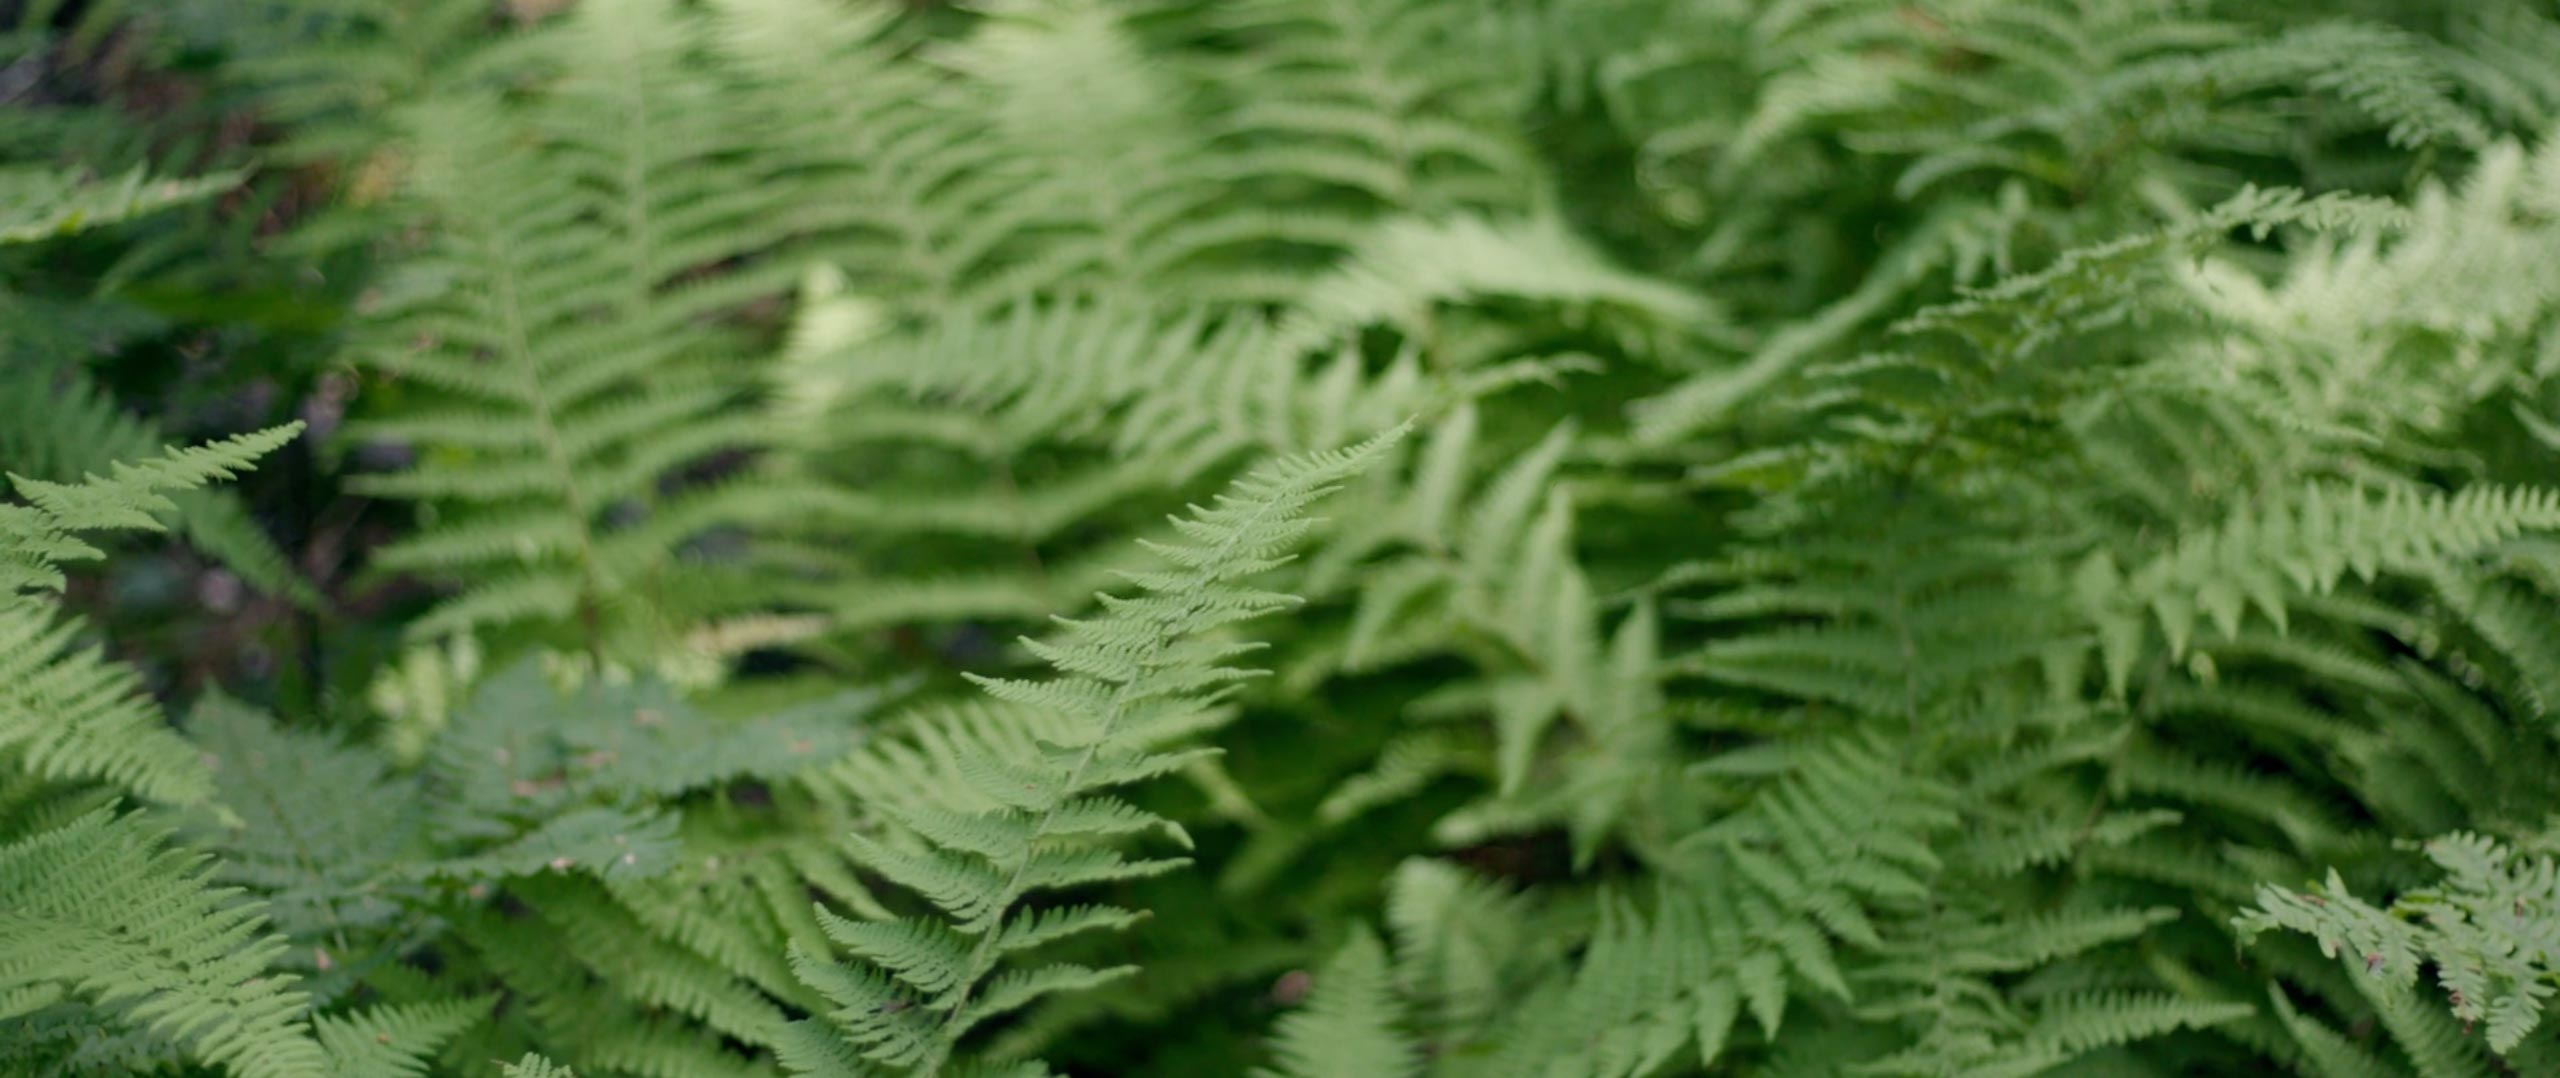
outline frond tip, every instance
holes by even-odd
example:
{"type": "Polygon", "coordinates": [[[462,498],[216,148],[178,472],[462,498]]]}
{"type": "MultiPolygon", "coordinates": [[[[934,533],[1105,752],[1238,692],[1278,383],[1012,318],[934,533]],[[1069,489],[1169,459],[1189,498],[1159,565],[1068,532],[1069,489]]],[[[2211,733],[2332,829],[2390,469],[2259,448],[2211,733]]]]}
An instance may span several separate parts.
{"type": "Polygon", "coordinates": [[[191,447],[166,449],[158,458],[138,463],[115,462],[106,476],[90,475],[77,483],[55,483],[14,475],[8,477],[26,505],[0,505],[0,597],[35,590],[59,591],[63,584],[60,562],[101,558],[102,552],[80,539],[77,533],[102,530],[164,530],[161,519],[179,508],[165,496],[170,492],[193,489],[250,469],[257,459],[298,435],[303,424],[298,422],[191,447]]]}

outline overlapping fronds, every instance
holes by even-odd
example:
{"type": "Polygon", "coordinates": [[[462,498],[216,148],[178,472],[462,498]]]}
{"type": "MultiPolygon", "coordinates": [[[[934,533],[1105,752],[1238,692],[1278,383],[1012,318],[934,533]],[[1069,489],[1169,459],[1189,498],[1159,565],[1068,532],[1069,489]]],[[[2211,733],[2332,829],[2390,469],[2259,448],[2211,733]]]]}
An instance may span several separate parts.
{"type": "MultiPolygon", "coordinates": [[[[214,697],[197,704],[186,731],[213,775],[215,812],[206,812],[199,837],[224,855],[212,868],[216,878],[262,895],[278,933],[304,947],[339,950],[387,927],[420,897],[407,867],[424,854],[418,794],[412,779],[388,773],[380,758],[320,734],[280,729],[271,718],[235,701],[214,697]]],[[[333,959],[312,955],[312,974],[358,956],[341,954],[333,959]]]]}
{"type": "MultiPolygon", "coordinates": [[[[1479,13],[1463,5],[1405,2],[1346,4],[1317,0],[1256,0],[1216,6],[1206,13],[1207,30],[1237,39],[1241,45],[1216,68],[1215,80],[1235,101],[1218,115],[1216,137],[1234,147],[1219,158],[1236,181],[1359,193],[1364,201],[1347,209],[1437,214],[1466,209],[1519,209],[1533,194],[1525,147],[1509,128],[1521,86],[1488,61],[1479,13]]],[[[1319,242],[1326,233],[1310,228],[1306,239],[1319,242]]]]}

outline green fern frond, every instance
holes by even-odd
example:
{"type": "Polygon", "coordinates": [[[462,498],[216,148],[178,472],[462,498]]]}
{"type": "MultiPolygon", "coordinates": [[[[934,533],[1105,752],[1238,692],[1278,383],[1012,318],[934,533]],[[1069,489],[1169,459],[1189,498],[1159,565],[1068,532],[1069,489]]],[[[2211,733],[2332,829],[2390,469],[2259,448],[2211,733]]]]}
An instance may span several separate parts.
{"type": "Polygon", "coordinates": [[[723,62],[742,76],[743,93],[766,123],[772,156],[785,166],[770,182],[798,186],[793,219],[827,264],[843,266],[862,291],[936,310],[963,305],[1049,212],[1022,197],[1031,180],[1018,166],[1019,151],[994,134],[986,87],[958,77],[943,65],[913,62],[927,34],[889,5],[833,5],[812,0],[725,0],[714,7],[715,38],[723,62]]]}
{"type": "Polygon", "coordinates": [[[2068,251],[2043,270],[2013,277],[1956,301],[1924,309],[1896,327],[1902,333],[1948,333],[1985,351],[1987,362],[2024,357],[2073,331],[2118,315],[2130,285],[2167,264],[2167,257],[2209,249],[2237,229],[2262,239],[2280,227],[2300,227],[2317,232],[2378,231],[2405,226],[2408,212],[2396,205],[2363,197],[2335,193],[2313,196],[2292,189],[2251,187],[2167,228],[2068,251]]]}
{"type": "Polygon", "coordinates": [[[1282,1018],[1275,1026],[1273,1049],[1278,1068],[1255,1072],[1267,1078],[1417,1078],[1422,1072],[1421,1054],[1398,1029],[1399,1017],[1386,952],[1374,936],[1362,929],[1316,972],[1313,987],[1302,1009],[1282,1018]]]}
{"type": "Polygon", "coordinates": [[[576,1078],[576,1072],[571,1068],[555,1064],[536,1053],[528,1053],[516,1062],[504,1065],[501,1073],[507,1078],[576,1078]]]}
{"type": "Polygon", "coordinates": [[[2220,526],[2182,535],[2173,547],[2126,574],[2103,552],[2084,563],[2074,588],[2095,624],[2112,683],[2121,688],[2142,643],[2141,621],[2146,613],[2155,619],[2173,656],[2185,654],[2203,617],[2226,639],[2239,633],[2243,615],[2253,608],[2283,628],[2292,594],[2328,592],[2350,573],[2369,581],[2382,571],[2427,573],[2526,533],[2560,527],[2560,494],[2540,489],[2477,487],[2451,494],[2393,489],[2375,493],[2317,484],[2292,497],[2241,510],[2220,526]]]}
{"type": "Polygon", "coordinates": [[[77,642],[84,629],[78,621],[61,620],[32,602],[0,600],[0,747],[17,767],[54,781],[87,780],[107,782],[153,800],[173,804],[195,804],[212,793],[212,782],[195,750],[171,731],[132,670],[77,642]]]}
{"type": "MultiPolygon", "coordinates": [[[[158,453],[166,441],[150,423],[121,409],[93,380],[76,370],[50,371],[42,363],[0,370],[0,455],[19,473],[62,482],[111,467],[114,461],[142,459],[158,453]]],[[[309,605],[318,597],[235,496],[202,489],[175,489],[165,492],[178,509],[163,522],[252,586],[309,605]]]]}
{"type": "Polygon", "coordinates": [[[2402,1072],[2354,1041],[2300,1014],[2280,989],[2271,989],[2271,1001],[2281,1022],[2298,1043],[2305,1059],[2323,1074],[2349,1078],[2400,1078],[2402,1072]]]}
{"type": "Polygon", "coordinates": [[[2340,21],[2302,27],[2251,47],[2229,49],[2206,58],[2198,66],[2211,73],[2194,75],[2217,82],[2227,92],[2243,92],[2254,87],[2297,83],[2311,91],[2336,97],[2379,122],[2392,144],[2405,147],[2450,146],[2474,151],[2492,142],[2488,126],[2450,92],[2458,75],[2439,53],[2419,36],[2372,23],[2340,21]]]}
{"type": "Polygon", "coordinates": [[[1351,5],[1295,0],[1257,0],[1211,8],[1206,22],[1249,43],[1218,67],[1217,83],[1234,87],[1237,101],[1217,117],[1216,137],[1235,146],[1220,158],[1240,179],[1359,192],[1369,204],[1392,211],[1432,214],[1458,209],[1518,209],[1525,200],[1526,154],[1505,123],[1515,89],[1488,77],[1497,69],[1479,61],[1474,12],[1457,5],[1399,2],[1351,5]]]}
{"type": "Polygon", "coordinates": [[[77,172],[20,165],[0,167],[0,245],[26,244],[108,225],[211,196],[238,185],[242,177],[239,173],[216,174],[186,179],[154,178],[138,167],[112,179],[93,178],[77,172]]]}
{"type": "Polygon", "coordinates": [[[330,1073],[341,1078],[425,1078],[430,1058],[457,1035],[486,1018],[492,1001],[479,999],[420,1004],[382,1005],[348,1015],[323,1015],[314,1020],[314,1034],[329,1058],[330,1073]]]}
{"type": "Polygon", "coordinates": [[[398,124],[381,106],[460,86],[498,81],[525,58],[483,40],[488,12],[470,0],[285,0],[269,18],[226,20],[219,28],[233,49],[217,71],[222,80],[250,91],[286,137],[273,151],[274,159],[296,163],[328,160],[361,163],[358,175],[348,186],[349,217],[306,228],[285,240],[298,248],[346,240],[346,231],[381,223],[363,211],[378,210],[397,174],[398,124]]]}
{"type": "MultiPolygon", "coordinates": [[[[970,451],[992,456],[1047,441],[1086,442],[1108,447],[1116,458],[1173,463],[1169,481],[1180,482],[1250,445],[1268,452],[1301,452],[1384,429],[1427,403],[1418,373],[1401,363],[1377,375],[1341,368],[1350,361],[1312,366],[1279,343],[1268,323],[1250,316],[1221,317],[1206,309],[1160,311],[1122,301],[1025,305],[978,319],[945,319],[921,335],[861,345],[822,366],[840,399],[859,401],[863,389],[889,389],[916,403],[951,403],[986,417],[987,442],[965,444],[970,451]]],[[[855,428],[853,437],[878,437],[855,428]]]]}
{"type": "Polygon", "coordinates": [[[367,492],[435,504],[451,522],[383,550],[384,565],[471,582],[413,630],[429,636],[527,622],[556,627],[574,621],[591,649],[605,644],[607,610],[645,599],[683,541],[722,522],[693,502],[720,503],[718,490],[666,492],[661,483],[675,470],[758,441],[718,379],[724,345],[710,318],[781,283],[749,274],[689,284],[700,269],[780,242],[754,224],[780,216],[770,191],[729,164],[743,106],[714,92],[693,58],[694,17],[658,0],[582,5],[541,41],[567,70],[549,95],[524,108],[492,100],[431,101],[412,110],[416,213],[437,224],[434,244],[405,267],[406,287],[380,306],[361,358],[384,376],[423,383],[423,400],[400,414],[350,425],[351,436],[405,443],[422,451],[413,468],[362,480],[367,492]]]}
{"type": "Polygon", "coordinates": [[[1563,945],[1553,934],[1541,934],[1540,912],[1532,897],[1441,860],[1416,858],[1399,865],[1390,879],[1385,911],[1393,940],[1397,987],[1425,1028],[1453,1041],[1471,1041],[1486,1032],[1484,1026],[1524,987],[1561,965],[1563,945]]]}
{"type": "Polygon", "coordinates": [[[212,791],[208,777],[196,753],[168,729],[132,671],[77,643],[81,624],[58,618],[41,594],[64,585],[61,563],[103,556],[79,534],[98,529],[160,529],[160,515],[176,508],[166,495],[234,474],[299,430],[293,426],[172,451],[143,464],[114,463],[107,476],[92,475],[80,483],[57,483],[12,477],[26,504],[0,505],[0,748],[38,776],[59,780],[104,780],[156,800],[181,804],[199,801],[212,791]]]}
{"type": "Polygon", "coordinates": [[[2560,990],[2560,972],[2552,965],[2560,947],[2560,870],[2548,856],[2529,857],[2482,836],[2458,833],[2428,842],[2425,851],[2446,874],[2438,885],[2404,894],[2387,909],[2371,906],[2350,892],[2333,870],[2321,887],[2304,893],[2267,885],[2259,891],[2257,906],[2234,921],[2246,937],[2277,929],[2310,934],[2331,957],[2343,951],[2361,962],[2366,972],[2402,989],[2416,981],[2422,963],[2432,965],[2454,1013],[2466,1024],[2484,1022],[2488,1045],[2500,1053],[2514,1048],[2540,1024],[2543,1001],[2560,990]]]}
{"type": "Polygon", "coordinates": [[[1679,335],[1709,328],[1721,318],[1713,303],[1686,290],[1612,265],[1570,232],[1562,221],[1547,217],[1506,220],[1460,217],[1442,221],[1398,218],[1375,228],[1359,248],[1295,299],[1296,312],[1279,330],[1284,343],[1301,348],[1331,343],[1337,336],[1372,324],[1421,325],[1437,304],[1489,297],[1509,297],[1630,316],[1630,331],[1679,335]]]}
{"type": "Polygon", "coordinates": [[[858,1059],[902,1073],[939,1074],[951,1063],[963,1037],[986,1021],[1052,993],[1090,987],[1129,972],[1060,964],[998,971],[1006,958],[1063,934],[1126,924],[1127,913],[1102,908],[1059,922],[1018,909],[1026,895],[1166,872],[1182,861],[1125,859],[1113,846],[1117,835],[1163,829],[1188,846],[1180,827],[1104,792],[1179,768],[1198,751],[1161,751],[1159,739],[1189,728],[1248,672],[1225,665],[1251,646],[1219,641],[1214,630],[1292,604],[1291,598],[1246,587],[1244,579],[1277,565],[1314,525],[1302,516],[1332,486],[1360,470],[1403,433],[1400,428],[1349,448],[1283,459],[1248,474],[1215,502],[1173,522],[1180,541],[1148,544],[1173,568],[1125,575],[1140,590],[1131,598],[1104,597],[1102,612],[1026,646],[1061,672],[1053,681],[976,678],[993,698],[1054,718],[1026,754],[959,754],[953,773],[991,812],[883,803],[883,814],[923,842],[921,848],[856,834],[851,844],[865,864],[935,905],[946,919],[868,924],[831,919],[831,937],[858,957],[855,963],[832,962],[795,943],[793,967],[836,1006],[783,1047],[784,1063],[803,1073],[859,1073],[858,1059]]]}
{"type": "Polygon", "coordinates": [[[973,224],[967,247],[1002,251],[985,282],[969,290],[976,306],[987,309],[1044,294],[1130,296],[1185,280],[1175,270],[1228,237],[1186,238],[1180,225],[1214,211],[1217,177],[1201,163],[1198,106],[1188,81],[1144,49],[1124,12],[1091,0],[1037,0],[991,6],[967,37],[938,51],[936,58],[975,84],[988,128],[1015,150],[1016,175],[1029,177],[1000,210],[973,224]]]}
{"type": "MultiPolygon", "coordinates": [[[[262,895],[277,931],[303,948],[337,949],[393,921],[422,896],[400,876],[411,858],[422,857],[422,808],[415,781],[388,772],[379,756],[323,735],[280,728],[269,716],[218,694],[199,701],[186,727],[190,741],[212,772],[215,807],[196,828],[199,840],[223,855],[211,868],[214,878],[262,895]]],[[[326,982],[325,968],[305,972],[326,982]]],[[[358,956],[339,954],[334,961],[345,964],[358,956]]]]}
{"type": "Polygon", "coordinates": [[[180,509],[169,497],[170,492],[190,490],[252,468],[254,460],[299,434],[302,425],[297,423],[190,447],[166,449],[158,458],[139,463],[111,462],[106,475],[89,474],[77,482],[51,482],[14,475],[10,477],[25,505],[0,505],[0,594],[13,596],[29,590],[61,590],[61,562],[100,558],[103,552],[79,539],[77,532],[99,530],[163,530],[162,519],[180,509]]]}
{"type": "Polygon", "coordinates": [[[860,736],[856,724],[885,694],[856,691],[746,720],[729,720],[705,713],[656,679],[591,679],[567,694],[556,689],[530,659],[488,678],[431,749],[428,775],[446,809],[438,825],[453,834],[483,834],[495,821],[540,817],[547,808],[636,797],[663,799],[741,779],[776,779],[835,760],[860,736]]]}
{"type": "Polygon", "coordinates": [[[239,902],[236,891],[208,887],[201,856],[169,849],[160,830],[100,808],[53,829],[0,843],[0,965],[0,998],[33,1002],[74,996],[104,1011],[114,1022],[141,1027],[180,1043],[195,1058],[234,1069],[245,1078],[314,1078],[327,1072],[324,1055],[304,1024],[305,996],[268,967],[284,943],[268,935],[258,908],[239,902]]]}
{"type": "Polygon", "coordinates": [[[1760,955],[1728,967],[1739,979],[1701,976],[1720,956],[1715,954],[1712,922],[1701,922],[1688,906],[1665,906],[1648,919],[1622,898],[1603,896],[1591,938],[1569,977],[1548,979],[1516,1008],[1510,1020],[1491,1031],[1491,1045],[1469,1052],[1482,1055],[1476,1073],[1500,1076],[1536,1076],[1561,1069],[1613,1078],[1641,1074],[1664,1065],[1693,1041],[1700,1046],[1700,1060],[1711,1065],[1721,1054],[1746,993],[1764,1026],[1775,1029],[1776,1011],[1770,993],[1784,994],[1778,971],[1760,955]]]}

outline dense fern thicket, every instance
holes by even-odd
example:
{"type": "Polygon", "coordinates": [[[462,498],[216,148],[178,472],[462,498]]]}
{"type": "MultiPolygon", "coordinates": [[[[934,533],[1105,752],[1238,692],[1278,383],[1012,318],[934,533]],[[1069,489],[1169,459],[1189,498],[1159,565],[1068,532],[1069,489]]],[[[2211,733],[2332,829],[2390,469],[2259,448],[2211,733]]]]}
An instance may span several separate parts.
{"type": "Polygon", "coordinates": [[[2560,482],[2560,9],[2541,0],[355,0],[0,4],[0,1073],[29,1075],[1550,1078],[2263,1074],[2453,1077],[2560,1074],[2560,482]]]}

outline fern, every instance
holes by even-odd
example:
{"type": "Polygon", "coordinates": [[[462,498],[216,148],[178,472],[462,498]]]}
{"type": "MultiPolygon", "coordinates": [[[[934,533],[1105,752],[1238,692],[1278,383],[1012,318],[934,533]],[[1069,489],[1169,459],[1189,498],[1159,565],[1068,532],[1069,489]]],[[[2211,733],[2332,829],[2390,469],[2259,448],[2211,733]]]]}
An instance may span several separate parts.
{"type": "Polygon", "coordinates": [[[2405,988],[2416,979],[2421,963],[2432,964],[2454,1014],[2466,1024],[2483,1022],[2488,1043],[2496,1051],[2511,1051],[2540,1024],[2542,1004],[2556,989],[2550,964],[2554,868],[2549,859],[2524,857],[2497,842],[2475,835],[2456,834],[2428,842],[2427,853],[2447,874],[2441,885],[2404,894],[2387,909],[2370,906],[2348,890],[2333,871],[2318,890],[2299,892],[2269,886],[2260,890],[2257,905],[2236,922],[2246,935],[2280,929],[2315,936],[2325,956],[2343,951],[2360,960],[2365,972],[2405,988]]]}
{"type": "Polygon", "coordinates": [[[0,244],[26,243],[100,227],[176,205],[209,197],[240,182],[237,174],[216,174],[181,180],[152,177],[137,168],[113,179],[94,179],[67,172],[15,165],[0,169],[0,244]]]}
{"type": "Polygon", "coordinates": [[[529,1053],[518,1061],[504,1066],[503,1073],[509,1078],[575,1078],[574,1070],[554,1064],[537,1054],[529,1053]]]}
{"type": "Polygon", "coordinates": [[[138,463],[114,462],[105,476],[92,475],[77,483],[53,482],[11,476],[19,494],[29,504],[0,507],[0,558],[0,589],[12,596],[31,590],[59,590],[63,584],[60,562],[98,559],[104,553],[78,538],[76,532],[107,529],[161,530],[160,516],[178,509],[167,497],[169,491],[194,488],[245,469],[257,458],[293,437],[301,428],[296,424],[183,449],[166,450],[159,458],[138,463]]]}
{"type": "MultiPolygon", "coordinates": [[[[253,1075],[320,1074],[324,1057],[304,1025],[305,997],[268,968],[283,942],[267,935],[262,909],[209,884],[200,856],[168,848],[162,828],[104,806],[88,794],[31,799],[24,790],[13,796],[5,845],[0,845],[0,890],[9,894],[0,940],[0,1001],[37,1057],[102,1025],[131,1027],[199,1059],[253,1075]]],[[[103,529],[159,529],[158,515],[174,508],[165,495],[238,472],[296,432],[284,428],[179,450],[72,484],[13,478],[26,504],[0,506],[0,627],[0,665],[10,670],[0,741],[10,772],[50,784],[101,784],[173,803],[201,802],[213,791],[202,761],[164,723],[129,669],[67,646],[78,624],[58,621],[47,594],[64,586],[61,564],[100,557],[81,533],[103,529]]]]}
{"type": "Polygon", "coordinates": [[[1316,975],[1316,984],[1303,1010],[1284,1018],[1276,1028],[1274,1050],[1281,1068],[1260,1073],[1285,1078],[1414,1078],[1422,1073],[1418,1053],[1396,1032],[1397,1006],[1392,992],[1386,953],[1375,937],[1364,931],[1355,934],[1316,975]]]}
{"type": "MultiPolygon", "coordinates": [[[[0,426],[0,453],[19,471],[34,478],[64,481],[157,453],[167,440],[150,424],[126,412],[91,379],[76,371],[56,371],[39,362],[0,373],[0,398],[11,409],[6,426],[0,426]]],[[[162,516],[165,524],[252,586],[291,598],[304,606],[317,602],[317,593],[259,527],[241,500],[214,489],[167,491],[175,510],[162,516]]]]}
{"type": "Polygon", "coordinates": [[[721,451],[756,444],[745,425],[722,417],[730,394],[716,379],[718,339],[701,320],[739,301],[740,290],[675,287],[691,270],[759,247],[740,227],[771,207],[731,193],[755,185],[718,167],[735,102],[694,91],[683,13],[648,0],[586,6],[548,42],[571,72],[554,95],[523,115],[486,100],[429,103],[414,110],[418,212],[437,223],[438,242],[407,274],[418,283],[380,310],[363,358],[381,373],[427,386],[434,404],[350,428],[353,435],[432,449],[411,470],[367,479],[366,491],[447,507],[451,522],[382,551],[381,566],[474,581],[414,629],[423,636],[519,624],[574,628],[592,649],[650,632],[645,599],[682,542],[739,512],[739,499],[703,489],[662,498],[659,485],[672,472],[721,451]],[[527,139],[540,147],[529,159],[513,151],[527,139]]]}
{"type": "Polygon", "coordinates": [[[2074,584],[2098,624],[2112,678],[2120,685],[2134,662],[2141,611],[2154,615],[2173,655],[2185,653],[2201,614],[2226,637],[2238,634],[2244,612],[2254,608],[2283,626],[2289,593],[2326,591],[2351,571],[2368,580],[2381,568],[2424,571],[2531,531],[2560,526],[2560,508],[2547,490],[2469,490],[2455,496],[2329,492],[2314,486],[2293,505],[2273,503],[2214,530],[2187,534],[2175,549],[2125,575],[2102,553],[2085,564],[2074,584]]]}
{"type": "Polygon", "coordinates": [[[836,1004],[824,1022],[803,1024],[783,1060],[801,1073],[851,1074],[883,1068],[923,1074],[941,1073],[972,1029],[1049,994],[1094,987],[1131,971],[1055,964],[996,972],[1003,959],[1071,934],[1127,926],[1137,914],[1104,904],[1028,912],[1017,907],[1027,895],[1170,871],[1181,861],[1127,859],[1100,840],[1158,828],[1187,843],[1180,827],[1104,792],[1182,766],[1202,750],[1163,751],[1155,743],[1190,726],[1245,672],[1223,664],[1248,648],[1203,634],[1286,605],[1288,598],[1244,587],[1243,578],[1272,566],[1311,526],[1300,518],[1310,503],[1389,445],[1400,429],[1348,448],[1279,461],[1241,480],[1217,504],[1176,523],[1185,544],[1155,547],[1176,569],[1130,575],[1142,594],[1110,601],[1095,619],[1068,622],[1054,641],[1025,643],[1064,675],[1053,681],[983,679],[994,698],[1059,717],[1028,755],[960,755],[949,778],[1000,808],[973,814],[926,807],[888,809],[891,818],[929,843],[923,852],[856,835],[852,846],[864,863],[929,900],[950,922],[919,919],[870,924],[824,915],[832,941],[855,952],[861,964],[833,963],[795,946],[794,968],[836,1004]]]}
{"type": "Polygon", "coordinates": [[[316,1038],[329,1057],[333,1073],[359,1078],[419,1078],[427,1073],[427,1057],[484,1016],[487,1000],[430,1004],[381,1006],[352,1015],[318,1017],[314,1022],[316,1038]]]}
{"type": "Polygon", "coordinates": [[[530,664],[494,676],[429,749],[422,801],[406,813],[425,820],[434,856],[406,859],[405,870],[462,899],[455,930],[495,983],[545,1001],[520,1017],[534,1041],[579,1065],[669,1073],[747,1073],[742,1055],[701,1039],[706,1027],[755,1049],[775,1046],[784,1026],[783,1004],[805,1008],[811,1002],[764,942],[807,927],[806,897],[849,888],[850,869],[825,852],[825,833],[841,818],[804,804],[790,778],[844,752],[876,694],[841,695],[742,721],[706,714],[656,682],[588,683],[563,696],[530,664]],[[722,804],[717,792],[752,781],[775,803],[766,811],[739,811],[722,804]]]}
{"type": "Polygon", "coordinates": [[[1433,215],[1466,207],[1514,208],[1524,201],[1525,149],[1505,129],[1512,91],[1495,79],[1495,66],[1481,61],[1469,18],[1477,14],[1458,6],[1414,3],[1355,5],[1297,0],[1259,0],[1215,9],[1209,26],[1248,43],[1217,71],[1216,81],[1236,96],[1235,106],[1220,117],[1218,138],[1237,147],[1221,157],[1229,170],[1266,183],[1288,182],[1357,192],[1374,206],[1433,215]]]}
{"type": "Polygon", "coordinates": [[[282,943],[267,937],[257,908],[236,902],[236,892],[207,887],[199,856],[168,849],[158,828],[100,809],[0,847],[0,889],[8,898],[6,915],[0,915],[0,953],[11,956],[0,975],[0,999],[10,1000],[13,1019],[71,997],[102,1009],[116,1021],[141,1027],[185,1045],[189,1055],[251,1075],[315,1075],[324,1073],[322,1053],[303,1030],[301,994],[266,969],[282,943]]]}
{"type": "Polygon", "coordinates": [[[2528,1],[2278,0],[1164,0],[702,0],[280,0],[216,18],[189,6],[34,4],[0,28],[16,108],[0,118],[0,308],[0,453],[15,474],[0,533],[0,1070],[63,1073],[764,1075],[1984,1075],[2272,1072],[2453,1076],[2558,1072],[2540,824],[2560,798],[2551,452],[2560,448],[2560,160],[2552,15],[2528,1]],[[235,500],[195,489],[273,445],[261,436],[139,462],[172,430],[242,411],[293,411],[344,435],[257,495],[304,539],[290,565],[235,500]],[[75,582],[106,529],[169,528],[261,589],[331,600],[196,617],[147,562],[75,582]]]}

